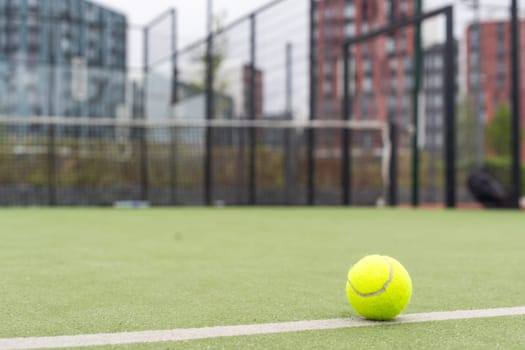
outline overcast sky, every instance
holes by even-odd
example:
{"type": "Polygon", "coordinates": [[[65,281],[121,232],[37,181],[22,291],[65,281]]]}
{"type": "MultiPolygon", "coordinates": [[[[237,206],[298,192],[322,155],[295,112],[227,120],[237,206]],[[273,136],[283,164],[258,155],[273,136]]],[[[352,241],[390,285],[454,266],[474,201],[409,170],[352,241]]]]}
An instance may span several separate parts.
{"type": "MultiPolygon", "coordinates": [[[[176,8],[178,12],[178,24],[180,45],[184,45],[199,39],[205,35],[206,29],[206,6],[207,0],[151,0],[147,1],[143,0],[95,0],[96,2],[107,5],[111,7],[127,14],[129,19],[130,23],[141,25],[147,23],[163,12],[170,8],[176,8]]],[[[214,12],[217,13],[226,14],[226,22],[233,20],[268,2],[268,0],[213,0],[214,12]]]]}
{"type": "MultiPolygon", "coordinates": [[[[293,90],[293,108],[297,117],[306,117],[307,113],[308,83],[307,78],[308,37],[307,26],[308,0],[285,0],[281,7],[267,12],[257,22],[258,44],[257,57],[258,67],[265,72],[265,104],[264,108],[266,113],[278,113],[284,110],[285,102],[284,79],[285,45],[293,42],[293,69],[294,73],[293,90]]],[[[160,14],[171,8],[176,8],[178,15],[178,47],[181,48],[206,36],[206,0],[92,0],[123,12],[127,15],[130,24],[140,26],[148,23],[160,14]]],[[[229,35],[229,52],[234,60],[225,62],[226,75],[235,81],[230,82],[232,96],[237,96],[234,90],[241,90],[240,79],[229,72],[229,62],[235,68],[240,67],[241,63],[248,60],[248,26],[245,31],[234,30],[229,35]]],[[[214,13],[221,16],[223,23],[228,23],[271,1],[272,0],[214,0],[214,13]]],[[[450,4],[455,4],[456,37],[460,38],[465,31],[465,27],[474,17],[472,11],[465,5],[457,5],[471,0],[423,0],[426,10],[450,4]]],[[[130,71],[141,72],[142,53],[142,38],[139,30],[132,30],[129,35],[128,60],[130,71]]],[[[162,28],[156,27],[157,32],[151,35],[151,41],[155,41],[150,50],[150,63],[156,59],[170,57],[169,36],[164,40],[160,31],[164,30],[169,33],[169,24],[162,28]]],[[[509,15],[506,8],[511,0],[480,0],[483,6],[482,15],[484,19],[500,19],[509,15]],[[489,7],[494,5],[500,8],[489,7]]],[[[423,35],[425,46],[442,40],[444,35],[443,24],[440,20],[425,24],[423,35]]],[[[168,86],[156,83],[160,89],[170,90],[168,86]]],[[[525,0],[520,0],[521,7],[525,10],[525,0]]],[[[166,74],[170,74],[169,66],[166,66],[166,74]]],[[[191,72],[188,67],[183,72],[191,72]]],[[[161,74],[159,68],[155,74],[161,74]]]]}
{"type": "MultiPolygon", "coordinates": [[[[104,4],[127,14],[131,24],[145,24],[162,12],[170,8],[177,8],[179,15],[179,45],[184,45],[199,39],[205,35],[206,27],[206,6],[207,0],[152,0],[148,1],[142,0],[95,0],[98,2],[104,4]]],[[[269,2],[271,0],[213,0],[214,12],[224,15],[226,22],[231,21],[239,17],[252,11],[256,8],[269,2]]],[[[481,0],[483,7],[483,16],[487,18],[491,18],[505,12],[487,6],[495,5],[502,7],[511,2],[509,0],[481,0]]],[[[460,29],[472,18],[466,10],[467,6],[457,6],[456,23],[460,29]]],[[[433,8],[453,3],[468,2],[472,0],[423,0],[426,8],[433,8]]],[[[525,0],[520,0],[523,9],[525,5],[525,0]]],[[[287,0],[290,1],[307,1],[305,0],[287,0]]]]}

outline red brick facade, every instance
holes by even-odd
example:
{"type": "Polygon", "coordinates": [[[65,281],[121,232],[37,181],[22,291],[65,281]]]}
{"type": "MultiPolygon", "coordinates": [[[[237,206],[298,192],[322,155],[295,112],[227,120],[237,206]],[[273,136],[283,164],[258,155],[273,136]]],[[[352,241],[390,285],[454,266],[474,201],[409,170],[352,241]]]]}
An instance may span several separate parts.
{"type": "MultiPolygon", "coordinates": [[[[354,0],[352,5],[347,5],[346,0],[318,0],[316,14],[317,31],[316,40],[317,46],[316,55],[318,62],[318,118],[323,119],[337,119],[341,117],[342,73],[342,46],[346,37],[363,34],[371,30],[385,26],[389,23],[390,17],[389,11],[390,1],[384,0],[354,0]],[[349,14],[353,14],[351,35],[345,29],[345,22],[348,27],[349,14]],[[345,8],[354,7],[350,10],[345,8]]],[[[355,56],[356,74],[356,96],[363,95],[365,88],[365,65],[371,66],[372,76],[372,92],[373,98],[368,104],[377,110],[374,114],[374,118],[386,121],[388,104],[386,100],[391,86],[390,82],[392,73],[396,81],[394,90],[401,96],[406,85],[405,79],[413,79],[406,75],[403,58],[413,56],[413,28],[408,28],[393,34],[393,49],[389,42],[390,38],[386,36],[380,37],[365,44],[356,46],[355,56]]],[[[395,19],[413,14],[413,1],[407,0],[398,0],[394,2],[395,19]]],[[[356,98],[355,113],[358,118],[362,100],[356,98]]]]}
{"type": "Polygon", "coordinates": [[[345,0],[320,0],[317,2],[316,15],[316,50],[318,82],[317,97],[318,111],[316,116],[320,119],[341,119],[341,87],[339,83],[339,73],[342,56],[342,47],[345,37],[345,0]]]}
{"type": "MultiPolygon", "coordinates": [[[[391,36],[383,36],[355,47],[353,53],[353,63],[355,67],[355,85],[353,89],[353,118],[386,121],[390,117],[397,118],[401,124],[410,123],[410,88],[412,81],[412,62],[405,59],[413,55],[413,39],[414,33],[412,28],[406,28],[395,33],[391,36]]],[[[391,19],[390,10],[391,0],[318,0],[316,7],[316,53],[318,74],[317,107],[317,118],[322,119],[341,119],[343,87],[342,74],[342,48],[345,38],[356,36],[387,25],[391,19]]],[[[411,16],[413,12],[413,0],[394,0],[394,18],[398,19],[404,16],[411,16]]],[[[318,142],[326,146],[338,145],[339,139],[324,140],[321,136],[318,142]]]]}
{"type": "MultiPolygon", "coordinates": [[[[406,74],[403,58],[413,56],[414,48],[413,43],[414,32],[411,27],[397,32],[391,37],[383,36],[364,44],[356,46],[356,84],[354,117],[359,118],[375,119],[383,121],[388,120],[389,112],[398,117],[404,113],[403,101],[407,94],[406,86],[411,84],[412,74],[406,74]],[[366,69],[367,61],[371,62],[372,80],[371,99],[367,98],[366,69]],[[389,104],[388,98],[390,94],[395,96],[395,104],[389,104]],[[367,113],[363,113],[363,103],[367,103],[367,113]]],[[[389,22],[389,1],[380,0],[376,1],[356,0],[356,23],[357,35],[363,34],[370,30],[386,26],[389,22]]],[[[401,1],[397,1],[395,9],[395,17],[400,18],[403,13],[407,16],[414,12],[412,1],[405,1],[402,12],[401,1]]]]}

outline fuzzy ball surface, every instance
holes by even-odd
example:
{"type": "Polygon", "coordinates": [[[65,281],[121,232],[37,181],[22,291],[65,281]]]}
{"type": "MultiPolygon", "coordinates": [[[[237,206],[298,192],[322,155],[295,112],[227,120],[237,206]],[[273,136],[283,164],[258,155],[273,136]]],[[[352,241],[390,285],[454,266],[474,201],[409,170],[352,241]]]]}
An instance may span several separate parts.
{"type": "Polygon", "coordinates": [[[367,319],[374,320],[391,320],[400,314],[409,303],[412,293],[412,282],[409,274],[400,262],[393,258],[388,256],[376,255],[369,255],[360,260],[350,268],[347,279],[346,288],[347,297],[349,302],[356,312],[367,319]]]}

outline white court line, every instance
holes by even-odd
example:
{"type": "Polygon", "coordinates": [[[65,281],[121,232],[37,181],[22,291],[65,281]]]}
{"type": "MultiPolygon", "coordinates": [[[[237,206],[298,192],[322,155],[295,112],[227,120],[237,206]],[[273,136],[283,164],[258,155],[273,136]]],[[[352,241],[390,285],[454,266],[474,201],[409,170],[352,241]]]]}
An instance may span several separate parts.
{"type": "Polygon", "coordinates": [[[0,350],[58,349],[57,348],[114,345],[141,343],[173,342],[178,341],[225,337],[306,331],[378,326],[415,323],[439,321],[525,315],[525,306],[521,307],[501,308],[475,310],[465,310],[411,314],[398,317],[394,321],[386,322],[376,322],[359,319],[335,319],[289,322],[230,326],[222,326],[201,328],[130,332],[106,334],[98,334],[46,337],[20,338],[0,339],[0,350]]]}

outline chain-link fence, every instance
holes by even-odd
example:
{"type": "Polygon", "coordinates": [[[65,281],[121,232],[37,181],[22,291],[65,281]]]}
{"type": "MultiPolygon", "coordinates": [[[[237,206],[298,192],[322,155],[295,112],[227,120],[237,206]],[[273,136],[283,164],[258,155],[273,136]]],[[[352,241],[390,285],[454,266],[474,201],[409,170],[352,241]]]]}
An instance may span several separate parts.
{"type": "MultiPolygon", "coordinates": [[[[395,169],[383,163],[387,152],[384,132],[375,130],[351,131],[348,139],[343,128],[228,128],[192,127],[148,128],[45,124],[1,124],[0,188],[5,192],[0,201],[4,205],[56,204],[71,205],[106,204],[121,199],[144,199],[158,205],[200,205],[224,202],[231,204],[298,204],[339,205],[348,201],[356,205],[377,205],[389,200],[384,181],[395,171],[399,203],[435,204],[444,202],[445,134],[442,74],[447,68],[443,60],[444,31],[439,23],[422,27],[421,76],[416,90],[414,77],[416,58],[415,27],[395,31],[355,46],[348,82],[353,95],[352,118],[357,121],[395,122],[398,130],[395,169]],[[345,163],[345,154],[350,155],[352,163],[345,163]],[[71,190],[87,183],[83,190],[71,190]],[[344,197],[350,187],[351,197],[344,197]]],[[[414,16],[416,1],[276,0],[229,24],[218,20],[211,35],[183,47],[177,41],[177,11],[168,10],[145,25],[131,25],[123,14],[83,1],[19,1],[0,1],[0,113],[3,117],[30,118],[40,117],[109,119],[116,122],[182,120],[320,121],[344,119],[343,43],[348,39],[414,16]]],[[[510,188],[510,159],[511,33],[507,6],[499,5],[491,10],[481,0],[480,15],[464,4],[455,4],[455,37],[457,136],[457,190],[459,202],[471,202],[465,180],[474,169],[486,168],[510,188]]]]}

